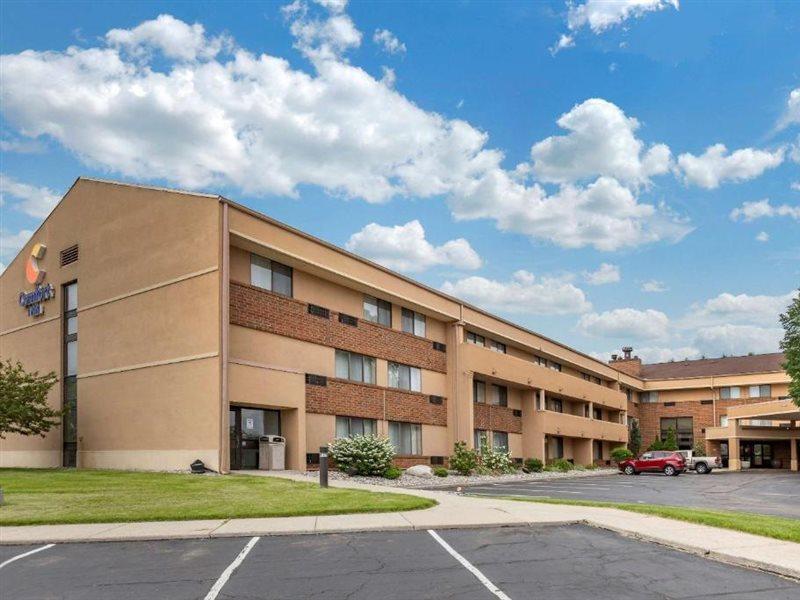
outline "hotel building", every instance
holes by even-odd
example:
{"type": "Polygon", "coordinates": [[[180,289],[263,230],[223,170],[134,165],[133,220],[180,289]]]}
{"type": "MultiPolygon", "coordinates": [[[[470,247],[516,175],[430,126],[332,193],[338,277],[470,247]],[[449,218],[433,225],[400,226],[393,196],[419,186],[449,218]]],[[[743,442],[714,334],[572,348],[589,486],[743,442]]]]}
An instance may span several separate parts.
{"type": "MultiPolygon", "coordinates": [[[[0,442],[0,466],[154,469],[186,469],[195,458],[219,472],[258,467],[258,436],[273,433],[286,437],[286,468],[301,470],[316,465],[319,447],[339,436],[370,432],[389,436],[396,448],[398,465],[444,464],[457,440],[476,446],[483,440],[508,449],[514,458],[569,459],[580,465],[608,461],[611,448],[627,442],[629,417],[638,418],[646,435],[657,435],[663,418],[692,418],[692,440],[725,433],[711,431],[725,407],[720,385],[771,385],[770,398],[786,394],[786,374],[718,375],[687,376],[675,381],[671,376],[648,376],[646,366],[629,356],[607,364],[287,226],[223,197],[79,178],[0,277],[0,357],[21,361],[27,370],[55,371],[60,379],[51,392],[50,404],[68,410],[62,424],[43,438],[10,435],[0,442]],[[667,409],[705,407],[712,400],[712,422],[667,409]]],[[[752,421],[730,414],[730,450],[752,421]]],[[[797,444],[796,421],[789,417],[794,447],[787,440],[787,462],[797,444]]],[[[682,443],[686,443],[687,422],[675,422],[682,443]]]]}

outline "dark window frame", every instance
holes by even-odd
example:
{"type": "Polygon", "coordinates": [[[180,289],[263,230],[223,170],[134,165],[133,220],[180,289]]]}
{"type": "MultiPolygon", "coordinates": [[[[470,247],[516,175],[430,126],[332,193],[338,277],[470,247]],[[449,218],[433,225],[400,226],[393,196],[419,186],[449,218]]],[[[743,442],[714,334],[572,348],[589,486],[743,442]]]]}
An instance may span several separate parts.
{"type": "Polygon", "coordinates": [[[364,295],[362,305],[363,319],[370,322],[392,328],[392,303],[370,295],[364,295]],[[367,312],[366,308],[368,304],[375,306],[375,318],[372,318],[367,312]]]}
{"type": "Polygon", "coordinates": [[[255,287],[269,291],[289,298],[293,298],[293,268],[284,264],[255,253],[250,253],[250,284],[255,287]],[[254,263],[256,259],[268,262],[268,266],[262,265],[256,265],[262,268],[268,268],[270,272],[270,280],[268,288],[254,282],[253,271],[254,263]],[[288,293],[276,290],[276,275],[279,279],[281,276],[288,279],[288,293]]]}

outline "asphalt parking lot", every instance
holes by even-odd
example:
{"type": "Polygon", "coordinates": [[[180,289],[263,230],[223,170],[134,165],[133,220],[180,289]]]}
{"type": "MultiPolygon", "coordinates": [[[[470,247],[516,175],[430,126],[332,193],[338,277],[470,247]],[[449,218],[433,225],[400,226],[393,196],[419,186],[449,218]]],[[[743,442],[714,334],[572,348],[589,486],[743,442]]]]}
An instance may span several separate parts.
{"type": "MultiPolygon", "coordinates": [[[[403,532],[389,532],[141,542],[58,544],[0,566],[0,588],[3,598],[22,600],[59,598],[87,600],[106,599],[295,599],[300,598],[405,600],[410,598],[463,599],[612,599],[725,598],[729,600],[800,599],[800,584],[771,575],[724,564],[584,526],[550,526],[403,532]]],[[[40,547],[0,546],[0,563],[40,547]]]]}
{"type": "Polygon", "coordinates": [[[634,476],[614,475],[583,478],[484,484],[462,488],[466,494],[500,496],[506,495],[576,499],[680,506],[737,511],[795,518],[800,519],[800,474],[787,472],[729,472],[717,471],[707,475],[686,473],[676,477],[668,477],[658,473],[634,476]]]}

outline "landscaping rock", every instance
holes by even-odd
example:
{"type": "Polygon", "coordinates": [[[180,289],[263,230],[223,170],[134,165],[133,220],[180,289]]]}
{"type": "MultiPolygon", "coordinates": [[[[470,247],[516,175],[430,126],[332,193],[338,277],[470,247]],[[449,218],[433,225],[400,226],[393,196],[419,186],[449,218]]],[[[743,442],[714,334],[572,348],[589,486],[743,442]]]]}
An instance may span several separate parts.
{"type": "Polygon", "coordinates": [[[426,478],[433,478],[434,476],[433,472],[430,466],[424,465],[415,465],[405,470],[405,474],[410,475],[415,477],[426,478]]]}

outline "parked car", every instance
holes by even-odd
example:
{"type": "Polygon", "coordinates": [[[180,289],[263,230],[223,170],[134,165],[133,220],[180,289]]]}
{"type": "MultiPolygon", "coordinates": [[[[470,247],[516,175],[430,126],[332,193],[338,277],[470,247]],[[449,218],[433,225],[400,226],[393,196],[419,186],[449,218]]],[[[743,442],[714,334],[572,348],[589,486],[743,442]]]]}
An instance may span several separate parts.
{"type": "Polygon", "coordinates": [[[694,470],[699,474],[708,474],[715,468],[721,468],[722,464],[722,461],[720,457],[705,456],[696,456],[692,450],[680,450],[679,452],[685,459],[687,470],[694,470]]]}
{"type": "Polygon", "coordinates": [[[674,451],[647,451],[637,458],[628,459],[619,463],[619,470],[628,475],[637,475],[643,472],[662,472],[666,475],[675,477],[686,470],[686,464],[684,456],[678,452],[674,451]]]}

